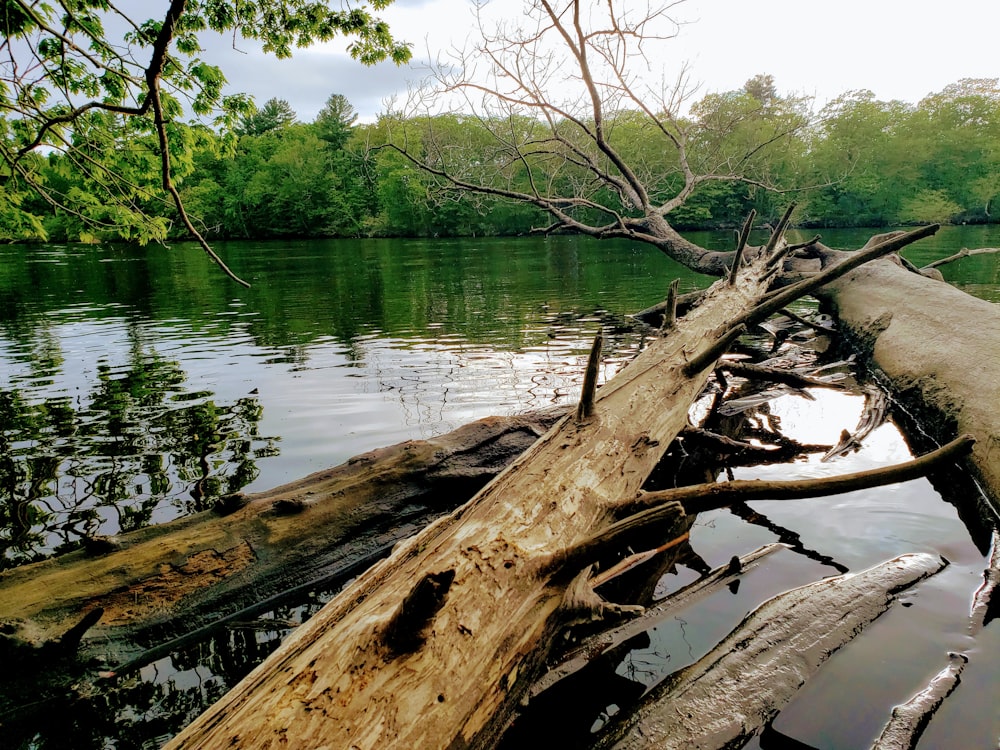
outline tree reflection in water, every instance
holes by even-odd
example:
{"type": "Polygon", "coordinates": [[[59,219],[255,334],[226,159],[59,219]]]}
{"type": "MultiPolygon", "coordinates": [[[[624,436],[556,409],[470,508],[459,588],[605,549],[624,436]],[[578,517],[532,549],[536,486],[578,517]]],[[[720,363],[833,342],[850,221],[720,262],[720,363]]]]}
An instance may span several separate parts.
{"type": "Polygon", "coordinates": [[[121,750],[157,748],[223,695],[276,648],[288,632],[317,611],[333,593],[311,596],[307,603],[283,605],[249,622],[233,622],[216,629],[213,633],[139,669],[95,681],[95,672],[75,675],[75,680],[43,687],[33,682],[30,691],[20,693],[34,698],[31,706],[19,705],[4,714],[5,702],[0,698],[0,721],[4,728],[4,747],[14,748],[96,750],[111,747],[121,750]],[[54,715],[60,716],[56,723],[46,718],[54,715]]]}
{"type": "MultiPolygon", "coordinates": [[[[52,553],[75,549],[101,536],[126,532],[210,507],[215,498],[246,486],[258,475],[257,459],[277,453],[275,442],[258,434],[263,409],[254,395],[239,398],[230,404],[216,404],[210,392],[184,392],[185,375],[178,363],[164,358],[134,338],[127,362],[122,368],[102,363],[89,394],[27,398],[16,386],[0,390],[0,569],[34,561],[52,553]]],[[[47,359],[54,369],[62,362],[56,355],[47,359]]]]}

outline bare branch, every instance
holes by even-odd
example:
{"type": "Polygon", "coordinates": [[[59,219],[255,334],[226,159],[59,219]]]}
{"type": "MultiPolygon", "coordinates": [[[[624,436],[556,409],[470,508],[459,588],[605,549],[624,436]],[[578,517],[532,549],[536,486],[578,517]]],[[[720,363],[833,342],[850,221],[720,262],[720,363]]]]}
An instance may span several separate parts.
{"type": "Polygon", "coordinates": [[[966,257],[983,254],[989,254],[1000,253],[1000,248],[982,248],[974,249],[962,248],[959,252],[951,256],[934,261],[924,266],[919,270],[926,270],[936,268],[946,264],[960,260],[966,257]]]}

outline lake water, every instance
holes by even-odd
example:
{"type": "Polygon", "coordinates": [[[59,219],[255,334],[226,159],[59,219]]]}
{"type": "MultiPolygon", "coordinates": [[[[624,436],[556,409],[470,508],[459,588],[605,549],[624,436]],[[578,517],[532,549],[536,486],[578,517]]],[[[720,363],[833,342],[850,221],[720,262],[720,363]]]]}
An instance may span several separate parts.
{"type": "MultiPolygon", "coordinates": [[[[661,299],[671,279],[681,277],[681,292],[709,284],[645,246],[568,237],[473,240],[383,240],[220,244],[218,251],[253,287],[247,291],[225,280],[194,247],[123,249],[58,246],[0,248],[0,567],[18,564],[79,544],[81,538],[162,522],[207,507],[222,493],[268,489],[379,446],[439,434],[480,416],[515,413],[576,398],[589,343],[599,327],[606,333],[605,379],[642,346],[649,333],[627,316],[661,299]]],[[[970,533],[952,506],[922,480],[874,492],[792,503],[754,503],[771,527],[728,512],[705,514],[694,529],[693,545],[712,566],[777,537],[778,526],[798,534],[802,545],[854,571],[905,551],[932,551],[946,556],[953,565],[918,588],[905,609],[897,607],[828,664],[775,723],[775,729],[819,748],[851,748],[869,745],[894,704],[906,699],[944,665],[946,650],[961,650],[971,656],[962,687],[947,701],[919,747],[996,747],[1000,734],[1000,637],[997,622],[973,639],[965,635],[969,599],[981,575],[984,553],[981,530],[970,533]]],[[[144,670],[146,709],[114,704],[87,746],[145,747],[170,734],[269,650],[259,633],[230,633],[206,655],[176,655],[144,670]]],[[[764,597],[837,571],[815,558],[782,551],[734,595],[708,601],[697,639],[681,623],[662,628],[636,660],[653,660],[660,676],[682,664],[678,655],[709,647],[764,597]]],[[[861,406],[858,397],[832,394],[811,403],[787,396],[772,405],[789,434],[811,442],[834,442],[841,429],[853,429],[861,406]]],[[[811,476],[866,468],[906,458],[906,447],[889,424],[875,432],[862,451],[840,461],[754,469],[752,475],[811,476]]],[[[905,253],[919,265],[967,247],[1000,246],[1000,229],[992,227],[949,227],[905,253]]],[[[942,269],[949,280],[977,296],[1000,302],[1000,255],[972,257],[942,269]]],[[[869,237],[865,231],[826,231],[823,240],[834,247],[858,247],[869,237]]],[[[730,233],[691,235],[699,244],[724,249],[732,243],[730,233]]],[[[58,736],[41,731],[24,746],[60,747],[58,736]]]]}

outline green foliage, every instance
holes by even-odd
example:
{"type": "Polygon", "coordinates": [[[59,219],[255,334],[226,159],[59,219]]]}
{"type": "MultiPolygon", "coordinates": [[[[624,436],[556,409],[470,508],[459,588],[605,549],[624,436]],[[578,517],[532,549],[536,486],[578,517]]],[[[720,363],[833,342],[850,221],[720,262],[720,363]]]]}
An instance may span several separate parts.
{"type": "Polygon", "coordinates": [[[923,190],[905,201],[900,209],[899,216],[902,222],[913,224],[947,223],[963,210],[958,204],[948,198],[944,192],[935,190],[923,190]]]}
{"type": "Polygon", "coordinates": [[[243,116],[237,132],[241,135],[259,136],[269,132],[284,129],[296,122],[296,114],[286,99],[271,98],[260,108],[243,116]]]}
{"type": "MultiPolygon", "coordinates": [[[[350,53],[366,65],[387,59],[400,63],[410,59],[409,47],[394,40],[385,24],[365,7],[337,7],[313,0],[174,0],[159,6],[160,18],[131,17],[107,0],[55,0],[49,3],[3,0],[0,19],[6,41],[6,62],[0,64],[0,178],[17,189],[0,202],[0,236],[13,239],[44,235],[37,213],[28,216],[19,207],[24,193],[32,190],[55,216],[49,222],[65,239],[102,239],[117,237],[142,242],[164,239],[172,229],[174,213],[182,213],[170,190],[190,174],[200,142],[199,125],[181,123],[186,113],[207,118],[224,133],[242,124],[244,132],[258,134],[291,124],[290,108],[271,101],[256,115],[248,96],[223,94],[226,81],[223,71],[201,59],[200,34],[210,30],[261,42],[265,51],[287,58],[292,50],[343,35],[351,39],[350,53]],[[110,33],[117,28],[128,29],[118,38],[110,33]]],[[[371,9],[385,8],[392,0],[371,0],[371,9]]],[[[234,142],[230,137],[221,147],[232,152],[234,142]]]]}
{"type": "Polygon", "coordinates": [[[356,121],[358,116],[350,102],[342,94],[332,94],[318,114],[314,122],[317,131],[317,135],[333,149],[339,149],[344,147],[350,135],[352,127],[356,121]]]}
{"type": "MultiPolygon", "coordinates": [[[[357,125],[355,109],[343,95],[333,93],[312,123],[297,123],[288,102],[274,98],[252,113],[237,102],[239,136],[204,126],[169,124],[172,175],[201,232],[210,237],[482,236],[526,233],[550,222],[540,209],[501,197],[504,191],[527,193],[541,185],[555,194],[580,195],[592,204],[568,209],[575,217],[597,224],[608,220],[608,210],[631,216],[637,211],[623,195],[590,179],[588,171],[549,137],[538,121],[525,117],[489,120],[452,114],[409,118],[386,114],[376,125],[357,125]],[[497,194],[471,194],[418,167],[390,143],[459,180],[490,186],[497,194]]],[[[826,106],[812,126],[804,99],[779,95],[769,76],[756,76],[737,91],[710,94],[694,105],[689,118],[670,125],[689,134],[687,155],[693,168],[720,177],[700,183],[668,217],[673,226],[684,229],[738,226],[751,208],[773,222],[790,197],[767,189],[770,185],[799,193],[798,224],[871,226],[936,221],[992,222],[1000,189],[1000,89],[995,81],[960,81],[914,105],[877,100],[870,91],[849,91],[826,106]]],[[[148,120],[95,110],[81,114],[66,135],[69,148],[24,157],[33,178],[71,210],[52,211],[17,170],[10,173],[0,197],[0,239],[104,240],[122,238],[139,243],[185,235],[160,193],[160,146],[148,120]]],[[[608,140],[659,203],[677,194],[685,182],[680,162],[664,131],[638,110],[620,110],[605,117],[608,140]]],[[[558,136],[583,148],[579,128],[559,124],[558,136]]],[[[606,156],[595,150],[591,158],[610,170],[606,156]]]]}

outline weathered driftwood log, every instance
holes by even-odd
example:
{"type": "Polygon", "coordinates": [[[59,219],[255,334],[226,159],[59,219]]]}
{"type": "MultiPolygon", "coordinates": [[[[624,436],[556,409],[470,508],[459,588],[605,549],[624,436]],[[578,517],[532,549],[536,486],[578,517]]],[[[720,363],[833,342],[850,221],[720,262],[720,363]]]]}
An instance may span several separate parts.
{"type": "Polygon", "coordinates": [[[389,547],[465,501],[555,423],[567,410],[562,408],[513,417],[483,419],[433,439],[410,441],[357,456],[342,465],[254,496],[226,499],[221,514],[210,512],[121,536],[107,553],[96,557],[80,551],[0,573],[0,621],[9,624],[0,640],[8,656],[20,647],[73,640],[84,657],[97,652],[117,663],[143,650],[254,606],[259,608],[299,588],[314,586],[333,576],[355,575],[389,552],[389,547]],[[87,618],[86,640],[78,625],[86,613],[101,614],[87,618]]]}
{"type": "MultiPolygon", "coordinates": [[[[295,633],[262,665],[177,737],[168,747],[268,747],[277,745],[366,747],[490,747],[540,670],[556,633],[566,624],[607,611],[587,585],[586,570],[613,546],[627,543],[633,533],[647,533],[654,522],[668,540],[684,532],[688,522],[679,505],[671,504],[654,519],[614,522],[613,510],[622,498],[633,497],[670,442],[686,424],[688,407],[703,387],[708,371],[744,324],[754,324],[830,277],[822,276],[760,300],[768,274],[760,257],[738,273],[737,284],[717,283],[667,337],[654,343],[598,393],[591,416],[567,417],[460,510],[400,546],[389,559],[375,566],[295,633]]],[[[830,272],[836,274],[933,231],[931,227],[888,241],[830,272]]]]}
{"type": "MultiPolygon", "coordinates": [[[[268,747],[285,741],[294,746],[391,747],[492,746],[516,705],[540,671],[554,635],[568,622],[593,616],[602,606],[587,585],[585,571],[605,550],[599,533],[613,522],[609,509],[621,499],[636,493],[673,438],[687,422],[687,408],[701,390],[714,359],[693,373],[691,365],[728,336],[728,321],[752,309],[765,286],[756,280],[759,270],[750,265],[738,285],[716,284],[709,297],[663,338],[652,344],[598,393],[590,419],[566,418],[463,508],[402,545],[293,634],[273,656],[172,742],[170,747],[268,747]],[[386,631],[399,628],[402,617],[419,638],[419,648],[402,651],[386,643],[386,631]],[[401,606],[430,575],[442,582],[415,607],[401,606]]],[[[672,519],[663,524],[665,539],[683,532],[686,518],[677,505],[672,519]]]]}
{"type": "Polygon", "coordinates": [[[889,721],[870,750],[914,750],[920,737],[933,715],[942,703],[959,684],[960,676],[968,659],[964,654],[950,653],[948,665],[932,679],[925,689],[915,695],[905,703],[897,706],[893,710],[889,721]]]}
{"type": "Polygon", "coordinates": [[[924,429],[932,432],[940,443],[966,432],[977,438],[970,462],[975,474],[996,505],[1000,500],[1000,420],[996,414],[1000,398],[1000,306],[971,296],[943,282],[909,272],[889,258],[868,265],[823,288],[818,295],[833,307],[844,331],[848,332],[859,350],[868,355],[885,384],[904,408],[914,414],[924,429]]]}
{"type": "Polygon", "coordinates": [[[654,689],[631,719],[609,729],[597,746],[618,750],[738,747],[760,732],[829,656],[887,610],[899,592],[946,566],[941,558],[923,554],[905,555],[862,572],[830,578],[780,594],[757,608],[728,636],[698,662],[672,676],[654,689]]]}
{"type": "Polygon", "coordinates": [[[1000,586],[1000,530],[994,529],[986,568],[983,573],[983,583],[979,586],[974,594],[970,614],[970,634],[975,635],[1000,614],[1000,597],[996,594],[1000,586]]]}

